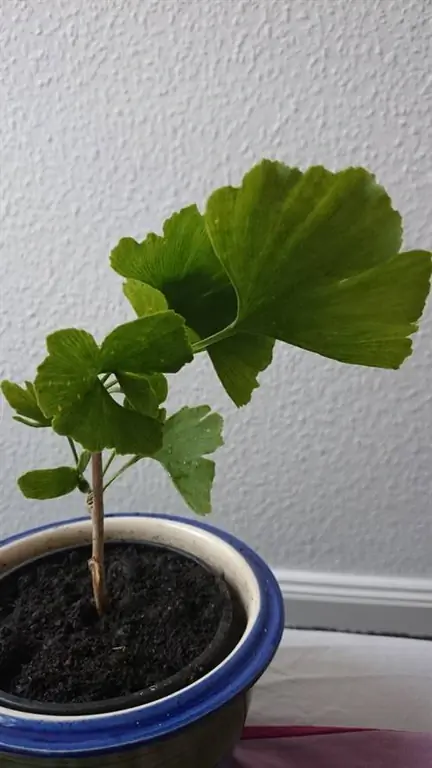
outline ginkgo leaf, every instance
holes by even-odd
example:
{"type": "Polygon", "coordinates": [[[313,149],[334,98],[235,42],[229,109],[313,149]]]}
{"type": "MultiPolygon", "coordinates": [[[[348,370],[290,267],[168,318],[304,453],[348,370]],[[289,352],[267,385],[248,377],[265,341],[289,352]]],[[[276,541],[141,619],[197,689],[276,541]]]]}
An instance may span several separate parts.
{"type": "Polygon", "coordinates": [[[106,337],[101,346],[101,355],[100,370],[110,372],[124,371],[132,373],[167,372],[175,373],[185,364],[193,359],[193,354],[186,333],[184,319],[172,311],[166,311],[139,318],[123,325],[119,326],[106,337]]]}
{"type": "Polygon", "coordinates": [[[47,500],[65,495],[78,488],[79,478],[79,474],[76,468],[63,466],[56,468],[30,471],[19,477],[17,482],[21,491],[25,497],[32,499],[47,500]]]}
{"type": "Polygon", "coordinates": [[[100,350],[93,337],[84,330],[74,329],[64,329],[53,333],[47,337],[47,347],[49,355],[38,368],[35,384],[39,404],[47,417],[51,417],[73,405],[84,397],[94,384],[100,369],[100,350]]]}
{"type": "Polygon", "coordinates": [[[168,395],[168,385],[167,378],[163,374],[159,373],[154,373],[149,375],[148,373],[147,378],[152,388],[157,401],[159,405],[165,401],[168,395]]]}
{"type": "Polygon", "coordinates": [[[91,452],[87,450],[83,450],[79,457],[77,468],[77,470],[81,475],[86,470],[91,459],[91,452]]]}
{"type": "MultiPolygon", "coordinates": [[[[162,446],[161,415],[159,405],[167,396],[167,380],[160,371],[176,371],[193,357],[183,318],[170,310],[150,315],[120,326],[107,336],[100,348],[89,333],[76,329],[67,329],[48,336],[47,344],[49,355],[38,368],[35,389],[39,403],[57,433],[73,438],[89,451],[100,451],[106,448],[114,448],[119,454],[134,453],[147,456],[152,455],[162,446]],[[123,386],[123,393],[136,413],[118,404],[106,390],[99,377],[102,373],[115,374],[118,384],[123,386]]],[[[13,392],[16,398],[17,392],[13,384],[13,392]]],[[[30,422],[25,420],[31,426],[39,426],[30,422]]]]}
{"type": "Polygon", "coordinates": [[[194,204],[171,216],[164,224],[162,236],[151,234],[140,244],[130,238],[122,239],[111,254],[111,266],[121,275],[145,283],[163,293],[172,309],[186,319],[187,325],[203,338],[221,329],[236,317],[237,302],[235,292],[226,273],[215,254],[205,229],[203,218],[194,204]]]}
{"type": "Polygon", "coordinates": [[[25,388],[18,385],[12,382],[5,380],[1,382],[0,388],[7,402],[20,416],[15,419],[25,423],[29,423],[25,420],[29,419],[36,423],[31,426],[50,426],[51,419],[46,417],[42,412],[38,404],[33,386],[30,382],[26,382],[25,388]],[[18,418],[23,416],[24,419],[18,418]]]}
{"type": "Polygon", "coordinates": [[[341,361],[383,367],[398,367],[410,352],[411,343],[408,337],[415,331],[428,293],[431,268],[430,254],[418,251],[407,254],[398,254],[401,240],[401,222],[386,193],[368,172],[356,167],[334,174],[322,168],[312,168],[304,173],[275,162],[264,161],[246,175],[240,188],[227,187],[216,191],[209,199],[205,216],[206,226],[216,253],[227,272],[238,296],[237,318],[231,325],[230,332],[244,331],[264,335],[308,349],[341,361]]]}
{"type": "MultiPolygon", "coordinates": [[[[163,293],[171,308],[185,318],[191,343],[195,343],[219,331],[235,320],[237,309],[237,300],[234,288],[214,252],[205,228],[203,219],[196,206],[190,206],[175,214],[165,222],[162,237],[151,233],[142,244],[128,238],[121,240],[111,255],[111,264],[118,273],[126,277],[138,294],[137,283],[163,293]]],[[[238,405],[249,402],[253,390],[257,385],[257,374],[266,367],[265,360],[270,361],[273,342],[259,335],[253,345],[246,339],[244,344],[231,341],[213,345],[208,351],[216,371],[228,393],[238,405]]],[[[137,299],[134,306],[138,314],[140,307],[137,299]]],[[[145,292],[143,292],[143,307],[145,307],[145,292]]]]}
{"type": "Polygon", "coordinates": [[[246,405],[250,400],[253,390],[259,386],[257,375],[268,367],[272,361],[274,340],[267,337],[241,333],[237,333],[231,337],[221,341],[211,346],[208,351],[213,364],[229,396],[238,407],[246,405]]]}
{"type": "Polygon", "coordinates": [[[149,380],[146,376],[137,374],[127,373],[117,373],[117,380],[128,402],[132,408],[143,414],[156,418],[159,410],[159,404],[157,398],[149,380]]]}
{"type": "Polygon", "coordinates": [[[134,310],[139,317],[165,311],[168,309],[168,303],[163,293],[149,285],[134,279],[128,279],[123,286],[123,293],[129,301],[134,310]]]}
{"type": "Polygon", "coordinates": [[[91,390],[81,399],[76,401],[72,407],[56,416],[53,420],[53,429],[59,434],[71,437],[81,444],[84,448],[92,452],[99,452],[106,448],[115,449],[118,454],[139,454],[145,456],[151,456],[159,450],[162,444],[162,426],[159,421],[137,412],[123,407],[116,403],[98,379],[91,390]]]}
{"type": "Polygon", "coordinates": [[[211,492],[215,471],[214,462],[204,457],[212,453],[223,444],[222,431],[223,421],[220,415],[211,411],[209,406],[190,407],[184,407],[165,422],[163,438],[163,448],[153,457],[162,464],[170,475],[175,486],[191,509],[198,514],[208,514],[211,510],[211,492]]]}

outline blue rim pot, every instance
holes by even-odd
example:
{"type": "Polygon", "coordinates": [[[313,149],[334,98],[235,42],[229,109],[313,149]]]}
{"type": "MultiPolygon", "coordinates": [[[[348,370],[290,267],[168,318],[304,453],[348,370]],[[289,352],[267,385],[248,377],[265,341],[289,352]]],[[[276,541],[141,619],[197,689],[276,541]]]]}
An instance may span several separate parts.
{"type": "MultiPolygon", "coordinates": [[[[278,585],[269,568],[255,552],[235,537],[201,522],[172,516],[126,514],[106,516],[105,533],[107,540],[145,541],[174,547],[199,558],[224,577],[239,595],[246,613],[246,627],[237,645],[219,665],[196,682],[155,702],[103,714],[73,716],[55,716],[15,710],[6,706],[0,706],[0,760],[2,768],[31,767],[71,768],[75,766],[85,768],[98,765],[134,768],[187,766],[191,768],[214,768],[229,754],[240,737],[247,711],[250,691],[272,660],[281,639],[284,624],[283,603],[278,585]]],[[[0,550],[0,573],[4,573],[37,557],[60,549],[91,543],[91,526],[88,518],[78,518],[35,529],[3,541],[0,550]]]]}

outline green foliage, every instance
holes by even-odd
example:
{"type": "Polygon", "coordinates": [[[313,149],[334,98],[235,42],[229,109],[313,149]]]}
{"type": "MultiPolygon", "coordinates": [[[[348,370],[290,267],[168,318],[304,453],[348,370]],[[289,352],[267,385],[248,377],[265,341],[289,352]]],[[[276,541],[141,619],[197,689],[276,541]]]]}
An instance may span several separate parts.
{"type": "Polygon", "coordinates": [[[214,462],[204,457],[223,445],[222,430],[223,422],[220,415],[211,411],[207,405],[189,408],[185,407],[169,418],[165,423],[162,449],[154,456],[165,468],[171,477],[175,486],[191,509],[198,514],[203,515],[208,514],[211,510],[210,494],[215,472],[214,462]]]}
{"type": "Polygon", "coordinates": [[[150,382],[163,382],[158,371],[174,372],[193,358],[185,330],[184,320],[172,310],[151,315],[120,326],[110,333],[99,347],[91,335],[79,329],[67,329],[53,333],[47,339],[48,356],[38,369],[35,385],[39,403],[45,415],[52,418],[52,427],[56,433],[73,438],[89,451],[96,452],[112,447],[119,454],[138,453],[142,455],[153,455],[162,445],[162,430],[157,416],[158,406],[157,397],[150,382]],[[118,403],[101,382],[99,376],[104,373],[115,374],[129,402],[136,409],[136,413],[118,403]],[[145,378],[145,374],[154,378],[145,378]]]}
{"type": "Polygon", "coordinates": [[[100,350],[93,337],[85,331],[71,328],[57,331],[48,336],[46,342],[49,355],[38,368],[35,385],[39,403],[46,417],[55,417],[60,413],[66,411],[78,402],[82,401],[86,394],[95,386],[100,368],[100,350]]]}
{"type": "Polygon", "coordinates": [[[110,333],[102,343],[100,351],[100,363],[99,372],[111,372],[116,373],[122,371],[137,373],[164,372],[175,373],[184,365],[193,359],[193,354],[186,336],[184,319],[172,311],[154,313],[120,326],[110,333]]]}
{"type": "Polygon", "coordinates": [[[429,253],[419,251],[398,254],[402,232],[400,216],[392,209],[389,197],[366,170],[353,168],[334,174],[322,168],[312,168],[305,173],[274,162],[264,161],[247,174],[240,189],[224,188],[213,193],[207,205],[205,220],[215,250],[237,292],[238,300],[237,316],[231,329],[263,334],[344,362],[388,368],[398,368],[411,351],[410,335],[415,331],[428,292],[431,266],[429,253]]]}
{"type": "Polygon", "coordinates": [[[25,389],[12,382],[4,380],[0,385],[2,393],[10,406],[15,410],[18,415],[13,418],[29,426],[38,427],[49,427],[52,420],[44,415],[37,401],[34,386],[31,382],[25,382],[25,389]]]}
{"type": "Polygon", "coordinates": [[[53,420],[53,429],[60,435],[71,437],[91,452],[100,452],[107,448],[114,448],[118,454],[138,453],[144,456],[151,456],[159,449],[162,442],[162,431],[160,423],[154,419],[121,406],[110,395],[97,378],[94,385],[82,399],[76,401],[73,406],[60,412],[53,420]]]}
{"type": "Polygon", "coordinates": [[[54,498],[65,495],[76,489],[78,486],[80,477],[76,468],[64,466],[53,469],[37,470],[28,472],[18,478],[18,484],[24,496],[31,499],[45,500],[54,498]]]}
{"type": "Polygon", "coordinates": [[[86,450],[84,450],[79,457],[77,465],[77,469],[80,474],[84,473],[87,468],[89,463],[91,459],[91,452],[86,450]]]}
{"type": "Polygon", "coordinates": [[[342,362],[396,369],[411,352],[411,342],[429,290],[431,254],[425,251],[400,252],[402,237],[401,219],[385,191],[366,170],[353,167],[335,174],[319,166],[304,172],[266,159],[246,174],[239,188],[225,187],[213,192],[202,215],[194,204],[171,216],[164,224],[162,236],[150,233],[142,243],[125,237],[111,253],[111,266],[126,279],[122,289],[138,318],[114,329],[99,346],[88,332],[73,328],[55,332],[47,338],[48,355],[38,368],[35,384],[26,381],[25,388],[4,380],[0,386],[18,421],[33,427],[49,427],[68,438],[76,466],[30,472],[18,479],[23,493],[32,498],[47,499],[78,489],[86,493],[90,487],[84,475],[92,453],[112,449],[104,470],[105,475],[120,453],[133,456],[103,484],[106,489],[121,472],[147,456],[161,462],[188,505],[199,514],[208,514],[215,467],[209,456],[222,444],[222,419],[207,406],[187,407],[168,417],[164,406],[169,390],[165,374],[176,373],[198,353],[207,352],[226,391],[237,406],[246,405],[258,383],[258,376],[271,362],[275,341],[282,341],[342,362]],[[78,454],[74,441],[84,449],[78,454]]]}
{"type": "Polygon", "coordinates": [[[165,311],[168,309],[168,304],[164,295],[159,291],[146,284],[134,279],[128,279],[123,286],[123,292],[124,294],[139,317],[165,311]]]}
{"type": "MultiPolygon", "coordinates": [[[[236,319],[237,301],[235,290],[214,251],[206,230],[204,220],[196,206],[191,206],[175,214],[165,223],[162,238],[151,233],[141,245],[129,238],[122,239],[111,255],[111,264],[118,273],[128,278],[128,297],[137,314],[142,314],[146,306],[145,288],[141,298],[138,292],[138,284],[164,295],[169,306],[183,317],[194,335],[190,338],[196,342],[221,331],[236,319]]],[[[208,351],[214,366],[224,387],[238,406],[246,404],[250,399],[252,391],[257,385],[257,374],[270,364],[274,341],[263,336],[251,338],[243,334],[239,339],[222,340],[212,346],[208,351]]]]}
{"type": "Polygon", "coordinates": [[[240,188],[228,187],[217,190],[210,197],[203,217],[194,205],[173,216],[165,223],[162,237],[151,234],[141,244],[124,238],[110,255],[113,268],[120,274],[163,292],[170,307],[180,313],[199,338],[194,345],[195,351],[207,349],[225,389],[237,405],[245,405],[257,383],[257,374],[270,364],[274,340],[280,340],[343,362],[397,369],[412,350],[410,336],[416,330],[429,288],[431,260],[428,252],[399,253],[402,231],[400,215],[393,210],[389,197],[369,172],[355,167],[335,174],[319,166],[304,172],[266,159],[246,175],[240,188]]]}
{"type": "Polygon", "coordinates": [[[130,373],[117,373],[117,379],[122,391],[126,398],[125,402],[128,407],[134,409],[140,413],[156,419],[159,411],[159,404],[148,377],[141,375],[130,373]]]}

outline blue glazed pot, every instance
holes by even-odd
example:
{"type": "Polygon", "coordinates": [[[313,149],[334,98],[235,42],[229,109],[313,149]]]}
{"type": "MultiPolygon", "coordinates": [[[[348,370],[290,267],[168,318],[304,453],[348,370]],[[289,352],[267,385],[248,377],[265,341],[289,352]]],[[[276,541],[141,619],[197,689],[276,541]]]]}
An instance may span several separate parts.
{"type": "MultiPolygon", "coordinates": [[[[238,593],[246,611],[247,623],[243,636],[225,660],[197,682],[156,702],[104,714],[70,717],[33,714],[0,707],[0,761],[2,768],[47,768],[81,768],[119,766],[123,768],[214,768],[229,754],[240,737],[247,711],[249,693],[274,656],[281,638],[284,622],[282,597],[274,576],[258,555],[236,538],[209,525],[193,520],[166,516],[126,514],[106,516],[106,540],[147,541],[176,547],[200,558],[225,577],[238,593]]],[[[42,527],[8,539],[0,545],[0,573],[4,573],[34,558],[62,548],[85,544],[91,542],[91,525],[87,517],[42,527]]]]}

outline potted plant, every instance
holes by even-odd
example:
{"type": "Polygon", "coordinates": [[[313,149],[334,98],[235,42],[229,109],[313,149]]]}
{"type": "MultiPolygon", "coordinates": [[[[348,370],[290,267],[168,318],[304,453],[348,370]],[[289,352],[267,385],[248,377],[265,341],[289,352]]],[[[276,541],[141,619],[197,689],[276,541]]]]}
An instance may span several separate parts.
{"type": "Polygon", "coordinates": [[[29,471],[17,480],[25,497],[43,500],[80,490],[85,496],[91,515],[33,530],[4,541],[1,548],[0,613],[0,749],[2,766],[89,766],[98,765],[215,767],[230,751],[240,735],[246,714],[248,693],[271,660],[283,631],[283,606],[277,585],[266,564],[242,542],[201,522],[158,515],[104,515],[104,496],[113,481],[131,465],[148,459],[161,463],[193,512],[208,514],[215,464],[208,458],[222,443],[222,418],[205,405],[167,414],[168,378],[201,354],[208,353],[223,387],[237,406],[248,404],[260,373],[270,364],[275,341],[286,342],[341,362],[397,369],[411,351],[411,340],[430,288],[431,254],[425,251],[401,252],[401,220],[385,191],[365,169],[352,168],[336,173],[317,166],[304,172],[265,160],[248,172],[239,188],[227,187],[213,192],[202,214],[195,205],[176,213],[165,223],[162,236],[151,234],[141,243],[123,238],[111,254],[111,266],[126,279],[122,289],[138,317],[114,329],[100,344],[87,331],[71,328],[47,336],[47,356],[38,368],[36,378],[22,386],[4,380],[2,390],[18,421],[36,429],[51,429],[70,444],[72,465],[29,471]]]}

